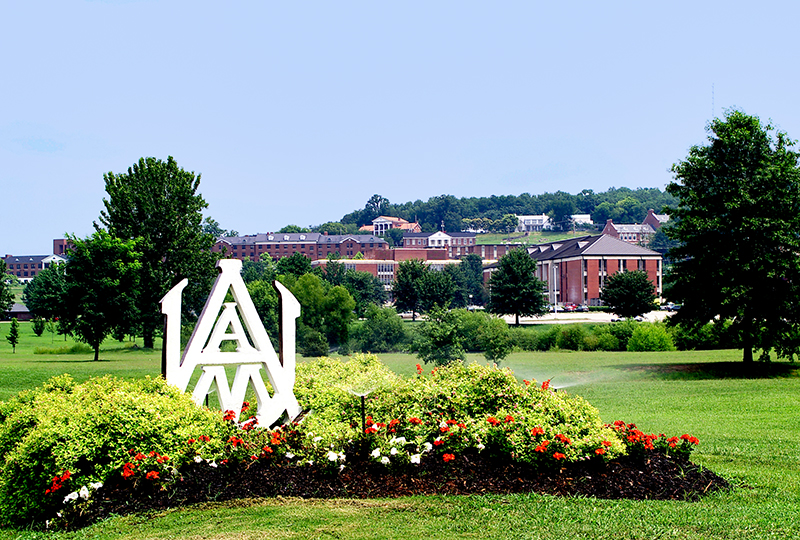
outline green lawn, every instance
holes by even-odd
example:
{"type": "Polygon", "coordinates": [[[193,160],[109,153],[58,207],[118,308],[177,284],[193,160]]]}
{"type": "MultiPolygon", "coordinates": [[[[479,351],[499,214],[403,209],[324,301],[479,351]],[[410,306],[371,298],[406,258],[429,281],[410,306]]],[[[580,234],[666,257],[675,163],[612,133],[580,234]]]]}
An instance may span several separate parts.
{"type": "Polygon", "coordinates": [[[526,237],[524,233],[498,234],[492,233],[476,235],[476,245],[482,245],[497,244],[509,242],[527,244],[536,244],[562,240],[575,237],[600,234],[598,231],[557,232],[553,231],[543,231],[539,232],[530,232],[526,237]]]}
{"type": "MultiPolygon", "coordinates": [[[[290,538],[515,538],[716,539],[800,538],[800,444],[800,364],[756,365],[761,369],[753,379],[741,375],[740,350],[657,353],[580,353],[576,352],[514,353],[502,365],[511,367],[519,378],[543,380],[552,377],[553,386],[588,398],[608,422],[618,419],[633,422],[647,432],[696,435],[702,441],[692,459],[728,478],[736,487],[728,492],[714,494],[698,502],[614,501],[529,495],[450,497],[414,497],[391,500],[252,500],[160,512],[153,515],[115,518],[69,535],[0,530],[0,540],[15,538],[82,539],[204,538],[223,539],[290,538]]],[[[80,379],[107,371],[128,378],[159,374],[160,351],[132,351],[109,341],[101,362],[91,362],[91,354],[73,357],[32,355],[32,343],[50,344],[50,337],[35,338],[26,333],[24,345],[15,356],[5,340],[9,324],[0,324],[0,363],[6,370],[0,381],[0,399],[65,370],[80,379]]],[[[407,354],[380,355],[394,371],[407,376],[415,372],[416,358],[407,354]]],[[[483,361],[481,356],[471,355],[467,361],[483,361]]]]}

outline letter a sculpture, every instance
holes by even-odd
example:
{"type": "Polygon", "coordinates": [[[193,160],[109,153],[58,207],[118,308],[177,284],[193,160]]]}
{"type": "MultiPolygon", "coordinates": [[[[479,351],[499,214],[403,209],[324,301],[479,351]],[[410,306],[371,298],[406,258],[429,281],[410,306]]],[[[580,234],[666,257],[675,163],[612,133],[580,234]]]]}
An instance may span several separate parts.
{"type": "Polygon", "coordinates": [[[257,401],[256,419],[259,426],[268,427],[278,422],[285,413],[289,422],[302,411],[293,393],[295,378],[295,320],[300,314],[300,305],[290,291],[276,281],[275,286],[280,296],[280,360],[273,347],[240,275],[241,260],[225,259],[217,262],[220,271],[181,359],[180,346],[181,295],[188,282],[185,278],[169,291],[161,301],[162,311],[166,316],[165,339],[162,370],[167,382],[185,392],[196,366],[203,369],[192,393],[195,403],[202,405],[207,395],[216,390],[222,411],[233,411],[237,422],[250,382],[254,390],[257,401]],[[225,365],[237,365],[232,387],[228,386],[225,365]],[[236,341],[236,352],[221,352],[220,347],[222,341],[236,341]],[[272,396],[268,391],[261,374],[262,366],[266,371],[273,390],[272,396]],[[225,297],[231,289],[235,302],[225,303],[225,297]],[[242,319],[247,330],[242,325],[242,319]]]}

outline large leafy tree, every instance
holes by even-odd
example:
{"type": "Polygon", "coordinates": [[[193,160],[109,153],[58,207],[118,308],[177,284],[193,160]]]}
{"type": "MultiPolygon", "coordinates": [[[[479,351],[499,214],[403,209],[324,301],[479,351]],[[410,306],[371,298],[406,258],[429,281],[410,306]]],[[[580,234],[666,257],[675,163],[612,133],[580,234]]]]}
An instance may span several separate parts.
{"type": "Polygon", "coordinates": [[[691,148],[686,159],[672,166],[675,180],[667,186],[667,191],[679,199],[677,206],[668,210],[674,221],[667,234],[682,244],[669,251],[674,262],[668,299],[684,304],[674,318],[676,322],[698,327],[716,318],[731,321],[731,327],[741,338],[744,362],[753,362],[753,348],[767,352],[777,346],[779,354],[796,352],[795,347],[785,348],[798,331],[800,290],[800,174],[798,168],[798,154],[792,150],[793,143],[785,134],[740,111],[731,110],[721,119],[714,119],[708,127],[708,144],[691,148]]]}
{"type": "Polygon", "coordinates": [[[135,322],[137,313],[138,280],[141,274],[141,254],[137,249],[137,240],[123,240],[110,235],[101,229],[87,239],[69,238],[73,246],[66,269],[65,316],[77,338],[93,347],[95,360],[99,360],[99,348],[104,339],[112,332],[121,329],[126,332],[135,322]]]}
{"type": "Polygon", "coordinates": [[[449,273],[445,271],[440,271],[428,270],[414,283],[417,290],[418,304],[419,310],[424,313],[428,313],[436,307],[445,308],[449,306],[452,302],[455,290],[455,286],[449,273]]]}
{"type": "Polygon", "coordinates": [[[412,311],[412,320],[416,320],[416,313],[419,309],[419,299],[418,290],[416,283],[428,270],[422,261],[418,259],[411,259],[399,263],[392,288],[393,293],[395,300],[395,306],[398,311],[412,311]]]}
{"type": "Polygon", "coordinates": [[[142,158],[125,173],[117,174],[110,172],[104,175],[108,198],[103,200],[105,208],[101,213],[100,222],[113,237],[127,240],[140,239],[137,245],[141,253],[140,285],[141,290],[138,296],[139,326],[146,348],[152,348],[155,334],[163,325],[163,318],[159,308],[159,301],[170,288],[183,278],[188,278],[189,284],[184,291],[183,304],[184,316],[195,317],[201,309],[215,274],[214,267],[217,255],[211,252],[215,236],[203,232],[202,211],[208,205],[198,191],[201,176],[181,169],[170,155],[166,162],[152,157],[142,158]]]}
{"type": "Polygon", "coordinates": [[[607,278],[601,292],[600,297],[604,304],[610,308],[612,313],[624,318],[636,317],[653,310],[656,298],[654,284],[650,281],[646,272],[642,271],[623,271],[612,275],[607,278]]]}
{"type": "Polygon", "coordinates": [[[64,307],[66,287],[66,264],[58,264],[54,263],[40,272],[26,285],[23,295],[23,302],[34,315],[47,319],[55,319],[61,317],[64,311],[64,307]]]}
{"type": "Polygon", "coordinates": [[[487,308],[489,312],[501,315],[515,315],[515,325],[519,325],[519,316],[538,316],[546,313],[546,300],[543,294],[545,284],[535,276],[536,262],[524,248],[511,250],[499,260],[498,269],[492,273],[489,283],[490,299],[487,308]]]}

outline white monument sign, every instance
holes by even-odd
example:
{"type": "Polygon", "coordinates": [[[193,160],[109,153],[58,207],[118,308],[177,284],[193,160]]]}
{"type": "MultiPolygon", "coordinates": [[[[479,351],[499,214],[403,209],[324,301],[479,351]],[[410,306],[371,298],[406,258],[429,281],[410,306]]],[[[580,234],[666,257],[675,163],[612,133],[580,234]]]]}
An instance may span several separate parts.
{"type": "Polygon", "coordinates": [[[280,360],[276,353],[255,308],[240,274],[242,261],[231,259],[218,260],[219,274],[181,359],[180,347],[181,295],[188,282],[185,278],[167,293],[161,301],[161,308],[166,317],[164,353],[164,374],[167,382],[185,392],[196,367],[202,367],[202,372],[191,394],[195,402],[201,406],[209,393],[216,391],[221,409],[233,411],[237,421],[249,386],[251,382],[257,401],[257,421],[260,426],[269,427],[280,419],[285,411],[290,421],[302,411],[293,393],[295,378],[295,320],[300,314],[300,305],[290,291],[276,280],[275,285],[280,297],[280,360]],[[237,346],[236,352],[222,352],[219,347],[223,341],[235,341],[237,346]],[[225,369],[227,365],[237,366],[233,383],[229,386],[225,369]],[[270,396],[261,374],[263,366],[274,391],[270,396]],[[235,302],[225,302],[225,297],[230,289],[235,302]]]}

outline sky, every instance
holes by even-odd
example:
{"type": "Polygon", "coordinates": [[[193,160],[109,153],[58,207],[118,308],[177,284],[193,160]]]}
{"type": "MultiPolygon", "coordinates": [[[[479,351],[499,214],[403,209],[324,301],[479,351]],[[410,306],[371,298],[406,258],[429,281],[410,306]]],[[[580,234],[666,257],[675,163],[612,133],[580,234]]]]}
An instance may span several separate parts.
{"type": "Polygon", "coordinates": [[[708,121],[732,107],[769,121],[793,138],[800,138],[796,29],[800,3],[785,1],[562,2],[437,0],[397,2],[151,1],[34,0],[3,3],[0,53],[0,255],[50,254],[53,239],[69,234],[88,236],[103,207],[105,172],[123,173],[141,157],[174,158],[180,167],[202,175],[199,191],[209,205],[204,214],[243,234],[275,231],[288,224],[307,226],[338,220],[378,193],[396,204],[446,194],[461,197],[645,187],[664,188],[672,179],[670,165],[686,157],[689,147],[706,143],[708,121]]]}

